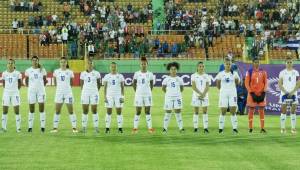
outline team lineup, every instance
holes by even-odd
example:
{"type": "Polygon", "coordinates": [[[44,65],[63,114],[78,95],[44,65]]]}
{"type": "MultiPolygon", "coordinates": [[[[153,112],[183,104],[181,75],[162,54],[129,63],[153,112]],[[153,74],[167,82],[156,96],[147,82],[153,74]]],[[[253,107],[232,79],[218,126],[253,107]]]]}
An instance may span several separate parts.
{"type": "MultiPolygon", "coordinates": [[[[102,85],[104,89],[104,99],[106,111],[105,122],[105,133],[110,133],[112,114],[115,109],[117,116],[117,125],[119,133],[123,133],[123,119],[122,110],[125,101],[124,92],[124,78],[122,74],[118,73],[117,65],[114,61],[110,65],[110,72],[102,78],[99,72],[94,69],[94,62],[91,60],[87,60],[87,69],[80,74],[82,115],[81,120],[82,133],[87,133],[88,118],[88,114],[91,110],[93,124],[95,133],[99,133],[99,121],[98,108],[100,96],[99,91],[102,85]]],[[[226,112],[230,112],[230,116],[233,134],[238,134],[237,99],[237,90],[236,86],[242,82],[239,74],[231,69],[232,64],[230,59],[225,58],[224,62],[225,70],[219,72],[216,77],[216,84],[219,91],[219,106],[220,110],[219,121],[219,133],[224,133],[225,119],[226,112]]],[[[260,68],[258,59],[253,59],[252,68],[247,71],[244,82],[248,92],[247,101],[248,113],[249,133],[253,133],[253,119],[255,110],[258,110],[260,121],[260,133],[267,133],[264,125],[265,119],[266,94],[268,85],[266,71],[260,68]]],[[[162,132],[167,134],[169,125],[173,111],[180,133],[185,132],[182,115],[184,83],[182,78],[177,75],[180,65],[176,62],[170,62],[166,67],[170,74],[162,81],[162,90],[165,94],[164,104],[163,108],[165,112],[163,120],[163,127],[162,132]]],[[[47,72],[39,63],[39,59],[36,55],[31,58],[32,66],[25,71],[25,84],[28,88],[28,102],[29,106],[28,121],[28,132],[32,132],[34,119],[35,107],[37,103],[40,116],[40,122],[41,132],[45,132],[46,118],[45,108],[46,94],[45,86],[47,82],[46,76],[47,72]]],[[[73,71],[69,68],[67,59],[63,57],[60,60],[60,67],[54,71],[53,75],[56,88],[55,99],[55,113],[53,119],[53,129],[49,132],[56,133],[59,131],[59,124],[62,106],[65,104],[68,111],[73,133],[78,133],[77,124],[77,117],[73,110],[74,98],[72,91],[72,86],[74,75],[73,71]]],[[[138,126],[143,107],[145,112],[147,128],[149,133],[154,133],[156,129],[152,128],[151,107],[153,103],[152,98],[152,93],[154,78],[154,74],[148,70],[148,60],[143,56],[140,60],[140,70],[134,73],[133,82],[132,86],[135,92],[134,105],[136,108],[136,113],[134,116],[132,134],[138,133],[138,126]]],[[[286,58],[286,68],[280,72],[278,85],[281,91],[278,104],[281,104],[281,110],[280,121],[281,133],[286,133],[285,123],[287,118],[287,113],[290,112],[291,124],[291,133],[296,134],[296,108],[298,104],[297,92],[300,86],[298,79],[299,75],[298,71],[293,68],[293,60],[290,58],[286,58]]],[[[2,73],[3,86],[4,88],[2,99],[3,111],[1,132],[7,132],[7,116],[9,106],[13,106],[15,114],[16,124],[16,131],[21,133],[21,118],[19,107],[21,103],[20,94],[20,89],[22,85],[22,74],[15,67],[15,60],[9,59],[7,63],[7,70],[2,73]]],[[[203,132],[209,134],[208,122],[209,90],[211,83],[211,77],[205,73],[205,64],[201,61],[196,64],[196,71],[191,77],[192,86],[193,92],[191,105],[194,109],[193,120],[194,133],[199,131],[199,119],[200,109],[202,110],[203,132]]]]}

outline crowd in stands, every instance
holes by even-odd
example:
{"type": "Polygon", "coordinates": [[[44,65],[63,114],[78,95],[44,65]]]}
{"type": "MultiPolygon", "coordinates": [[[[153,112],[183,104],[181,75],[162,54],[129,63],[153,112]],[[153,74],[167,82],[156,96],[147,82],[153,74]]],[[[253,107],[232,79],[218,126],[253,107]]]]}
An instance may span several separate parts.
{"type": "Polygon", "coordinates": [[[12,11],[30,11],[37,12],[42,10],[43,6],[42,2],[39,0],[10,0],[10,7],[12,11]]]}

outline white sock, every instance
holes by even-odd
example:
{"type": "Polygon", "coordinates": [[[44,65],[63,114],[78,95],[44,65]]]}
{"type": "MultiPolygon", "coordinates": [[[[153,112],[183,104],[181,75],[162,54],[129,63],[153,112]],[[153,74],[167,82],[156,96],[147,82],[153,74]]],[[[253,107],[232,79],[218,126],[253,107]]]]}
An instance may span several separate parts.
{"type": "Polygon", "coordinates": [[[58,126],[60,119],[60,114],[54,114],[53,126],[56,130],[58,127],[58,126]]]}
{"type": "Polygon", "coordinates": [[[99,126],[99,117],[98,113],[94,114],[93,115],[93,124],[95,128],[98,128],[99,126]]]}
{"type": "Polygon", "coordinates": [[[164,120],[164,124],[163,125],[164,129],[166,129],[167,131],[168,127],[171,117],[171,113],[165,113],[164,120]]]}
{"type": "Polygon", "coordinates": [[[28,126],[29,128],[33,128],[34,117],[34,113],[30,113],[29,111],[28,118],[28,126]]]}
{"type": "Polygon", "coordinates": [[[290,115],[291,119],[291,125],[292,129],[295,129],[296,127],[296,121],[297,119],[296,116],[297,118],[296,114],[292,114],[290,115]]]}
{"type": "Polygon", "coordinates": [[[225,120],[225,116],[221,114],[219,117],[219,129],[224,129],[225,120]]]}
{"type": "Polygon", "coordinates": [[[5,131],[7,128],[7,114],[2,114],[2,127],[5,131]]]}
{"type": "Polygon", "coordinates": [[[231,119],[232,127],[233,129],[237,129],[238,125],[237,115],[231,115],[231,119]]]}
{"type": "Polygon", "coordinates": [[[199,120],[199,115],[198,114],[194,114],[193,117],[193,124],[195,129],[198,128],[199,120]]]}
{"type": "Polygon", "coordinates": [[[87,127],[88,119],[88,114],[82,114],[82,127],[85,128],[87,127]]]}
{"type": "Polygon", "coordinates": [[[183,122],[181,113],[175,113],[176,120],[179,128],[180,130],[183,129],[183,122]]]}
{"type": "Polygon", "coordinates": [[[21,115],[19,114],[17,115],[15,115],[16,121],[16,128],[18,131],[21,127],[21,115]]]}
{"type": "Polygon", "coordinates": [[[146,121],[148,129],[151,129],[152,127],[152,121],[151,114],[147,114],[146,117],[146,121]]]}
{"type": "Polygon", "coordinates": [[[69,116],[72,127],[72,128],[76,128],[77,126],[77,121],[76,114],[74,113],[72,114],[69,115],[69,116]]]}
{"type": "Polygon", "coordinates": [[[117,115],[117,122],[118,128],[122,128],[123,122],[123,115],[121,114],[122,115],[117,115]]]}
{"type": "Polygon", "coordinates": [[[208,128],[208,114],[206,113],[207,114],[203,114],[203,128],[206,129],[208,128]]]}
{"type": "Polygon", "coordinates": [[[45,112],[41,112],[40,115],[40,120],[41,128],[45,128],[46,122],[46,113],[45,112]]]}
{"type": "Polygon", "coordinates": [[[112,115],[106,114],[105,120],[106,128],[110,128],[111,122],[111,116],[112,115]]]}
{"type": "Polygon", "coordinates": [[[135,115],[134,118],[134,129],[137,129],[138,127],[140,116],[139,115],[135,115]]]}
{"type": "Polygon", "coordinates": [[[280,119],[280,121],[281,129],[285,129],[286,115],[287,114],[281,114],[280,119]]]}

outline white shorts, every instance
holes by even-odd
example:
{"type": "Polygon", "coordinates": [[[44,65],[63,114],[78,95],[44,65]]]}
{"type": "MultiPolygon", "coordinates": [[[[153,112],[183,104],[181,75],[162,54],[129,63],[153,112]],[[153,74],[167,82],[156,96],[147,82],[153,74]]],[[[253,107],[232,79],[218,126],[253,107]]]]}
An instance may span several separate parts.
{"type": "Polygon", "coordinates": [[[55,103],[59,103],[63,104],[61,103],[69,104],[73,104],[74,102],[74,98],[72,93],[56,93],[55,98],[55,103]]]}
{"type": "Polygon", "coordinates": [[[182,101],[182,97],[165,97],[164,110],[169,110],[178,109],[182,109],[182,105],[183,105],[182,101]]]}
{"type": "Polygon", "coordinates": [[[41,103],[45,103],[46,99],[46,94],[44,90],[28,90],[28,100],[29,104],[41,103]]]}
{"type": "Polygon", "coordinates": [[[221,108],[236,107],[237,107],[237,95],[235,91],[235,93],[233,92],[222,92],[221,94],[220,92],[219,101],[219,107],[221,108]]]}
{"type": "MultiPolygon", "coordinates": [[[[290,102],[292,103],[290,104],[297,105],[299,104],[298,97],[296,94],[295,97],[296,97],[294,102],[290,102]]],[[[281,93],[279,100],[279,104],[287,104],[287,102],[286,101],[282,101],[282,96],[283,96],[281,93]]]]}
{"type": "Polygon", "coordinates": [[[81,104],[85,104],[89,105],[87,104],[94,105],[98,105],[99,103],[99,94],[98,92],[96,93],[82,93],[81,96],[81,104]]]}
{"type": "Polygon", "coordinates": [[[202,99],[204,100],[200,100],[198,97],[194,96],[192,98],[191,106],[196,107],[208,107],[209,105],[209,99],[207,98],[202,99]]]}
{"type": "Polygon", "coordinates": [[[123,107],[123,103],[120,102],[122,101],[120,101],[122,97],[123,96],[107,96],[106,99],[107,97],[107,102],[105,102],[105,107],[108,108],[115,108],[113,107],[117,108],[121,108],[123,107]]]}
{"type": "Polygon", "coordinates": [[[14,94],[3,93],[2,101],[2,105],[5,106],[19,106],[20,104],[20,97],[19,92],[14,94]]]}
{"type": "Polygon", "coordinates": [[[139,107],[148,106],[152,106],[152,96],[137,96],[136,94],[134,102],[134,106],[139,107]]]}

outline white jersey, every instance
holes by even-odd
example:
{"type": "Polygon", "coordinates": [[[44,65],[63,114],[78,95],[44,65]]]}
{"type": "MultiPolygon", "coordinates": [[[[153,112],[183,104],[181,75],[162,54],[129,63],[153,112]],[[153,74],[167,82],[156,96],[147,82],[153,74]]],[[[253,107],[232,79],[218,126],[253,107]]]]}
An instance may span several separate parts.
{"type": "MultiPolygon", "coordinates": [[[[207,85],[208,82],[210,86],[211,84],[211,79],[209,75],[207,74],[203,74],[201,75],[197,73],[195,73],[191,75],[191,82],[195,82],[196,88],[202,93],[203,93],[207,85]]],[[[198,97],[199,96],[197,92],[193,91],[193,95],[194,97],[198,97]]],[[[207,92],[205,98],[209,97],[208,96],[207,92]]]]}
{"type": "Polygon", "coordinates": [[[28,88],[31,89],[37,89],[43,91],[45,90],[44,81],[44,76],[48,75],[47,74],[45,69],[44,68],[40,69],[40,68],[35,69],[31,67],[29,68],[25,71],[25,76],[28,77],[29,81],[28,79],[28,88]]]}
{"type": "Polygon", "coordinates": [[[84,81],[82,90],[84,94],[85,93],[98,93],[98,89],[97,80],[101,78],[101,76],[99,72],[95,70],[93,70],[90,72],[85,71],[80,74],[80,80],[83,80],[84,81]]]}
{"type": "Polygon", "coordinates": [[[174,77],[168,76],[163,80],[162,85],[165,86],[166,86],[166,92],[165,96],[168,97],[181,97],[181,91],[180,87],[184,85],[183,79],[180,77],[178,76],[174,77]]]}
{"type": "Polygon", "coordinates": [[[19,92],[18,85],[18,81],[23,78],[22,77],[21,73],[18,71],[14,70],[13,72],[4,71],[2,74],[2,80],[5,82],[4,93],[12,93],[19,92]]]}
{"type": "MultiPolygon", "coordinates": [[[[294,69],[289,71],[286,69],[285,69],[281,71],[279,75],[279,78],[283,80],[283,85],[284,89],[288,92],[290,92],[294,89],[297,84],[297,78],[299,77],[299,73],[298,71],[294,69]]],[[[284,94],[281,90],[281,94],[284,95],[284,94]]]]}
{"type": "Polygon", "coordinates": [[[220,72],[219,72],[216,77],[216,80],[220,80],[221,81],[220,88],[220,93],[225,92],[235,92],[236,94],[236,86],[235,81],[237,78],[240,82],[239,74],[238,76],[237,72],[225,72],[225,70],[220,72]]]}
{"type": "Polygon", "coordinates": [[[113,74],[109,73],[110,74],[106,74],[103,79],[103,83],[107,82],[107,96],[119,96],[123,95],[121,93],[121,84],[123,84],[125,80],[124,79],[123,75],[118,73],[117,74],[113,74]]]}
{"type": "Polygon", "coordinates": [[[56,69],[58,70],[55,70],[53,75],[56,79],[56,87],[57,85],[56,92],[59,93],[72,93],[72,88],[70,84],[72,78],[74,78],[74,72],[68,69],[64,70],[60,69],[56,69]]]}
{"type": "Polygon", "coordinates": [[[139,96],[152,96],[151,88],[150,85],[150,81],[153,81],[154,77],[153,73],[148,71],[146,73],[140,72],[142,71],[139,71],[135,72],[133,79],[137,81],[136,91],[136,95],[139,96]]]}

